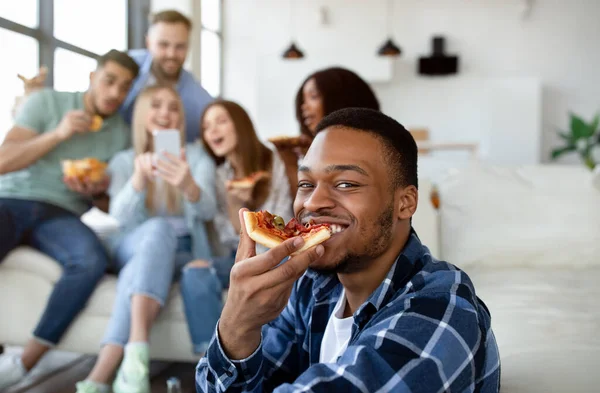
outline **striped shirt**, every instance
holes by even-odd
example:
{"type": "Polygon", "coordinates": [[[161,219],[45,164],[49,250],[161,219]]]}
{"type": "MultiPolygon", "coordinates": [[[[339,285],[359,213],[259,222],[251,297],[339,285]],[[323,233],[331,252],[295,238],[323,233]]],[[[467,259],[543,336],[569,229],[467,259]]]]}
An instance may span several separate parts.
{"type": "Polygon", "coordinates": [[[261,344],[249,358],[238,361],[227,359],[216,333],[206,353],[197,366],[196,385],[198,392],[360,392],[364,393],[385,392],[498,392],[500,383],[500,365],[498,349],[491,327],[490,313],[482,301],[477,298],[472,282],[466,274],[451,264],[434,259],[413,232],[385,279],[353,316],[354,322],[350,341],[347,348],[335,363],[319,363],[320,346],[328,320],[342,291],[342,287],[336,275],[320,273],[310,270],[296,283],[286,308],[278,318],[263,327],[261,344]]]}

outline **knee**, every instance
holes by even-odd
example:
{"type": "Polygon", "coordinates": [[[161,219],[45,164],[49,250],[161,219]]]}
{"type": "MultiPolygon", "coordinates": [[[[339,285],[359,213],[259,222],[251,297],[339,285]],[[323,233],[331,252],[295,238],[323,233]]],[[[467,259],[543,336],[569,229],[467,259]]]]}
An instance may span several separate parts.
{"type": "Polygon", "coordinates": [[[192,292],[198,295],[202,293],[220,291],[220,283],[209,261],[202,260],[196,260],[189,263],[183,267],[181,277],[180,284],[183,291],[192,292]]]}
{"type": "Polygon", "coordinates": [[[186,264],[183,269],[186,270],[186,269],[199,268],[208,268],[212,265],[208,261],[201,259],[197,259],[186,264]]]}
{"type": "Polygon", "coordinates": [[[142,226],[140,229],[144,234],[144,239],[152,241],[160,241],[161,243],[176,244],[176,237],[175,232],[169,222],[165,218],[161,217],[152,217],[142,224],[142,226]]]}
{"type": "Polygon", "coordinates": [[[71,260],[64,267],[76,271],[92,281],[97,281],[105,274],[108,264],[109,259],[106,250],[99,240],[95,241],[89,241],[80,243],[81,253],[74,258],[68,258],[71,260]]]}

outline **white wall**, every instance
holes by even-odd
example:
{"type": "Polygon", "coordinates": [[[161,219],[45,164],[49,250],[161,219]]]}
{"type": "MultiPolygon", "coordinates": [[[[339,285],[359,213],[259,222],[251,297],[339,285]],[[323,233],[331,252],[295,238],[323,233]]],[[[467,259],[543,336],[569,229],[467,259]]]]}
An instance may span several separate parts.
{"type": "MultiPolygon", "coordinates": [[[[514,147],[526,143],[534,144],[519,154],[537,155],[529,160],[547,160],[548,152],[557,140],[553,132],[559,127],[566,127],[570,109],[588,118],[600,109],[600,51],[596,40],[600,37],[600,0],[536,0],[529,18],[522,18],[523,0],[394,0],[394,38],[403,50],[402,56],[393,62],[390,81],[372,83],[384,110],[407,126],[430,127],[434,141],[479,139],[484,148],[495,149],[492,155],[495,161],[509,161],[514,147]],[[440,79],[430,79],[416,75],[417,57],[430,53],[431,38],[435,33],[447,36],[448,52],[460,55],[461,71],[459,76],[440,79]],[[496,86],[485,95],[476,87],[479,82],[496,86]],[[536,89],[541,90],[540,99],[536,98],[536,89]],[[539,122],[535,113],[539,105],[539,122]],[[497,108],[489,114],[490,105],[497,108]]],[[[373,54],[386,37],[385,19],[387,0],[294,0],[294,22],[298,44],[308,56],[304,63],[283,63],[278,58],[290,41],[289,2],[280,0],[224,0],[224,95],[241,103],[248,109],[262,134],[291,133],[297,130],[293,115],[293,96],[302,78],[312,70],[315,58],[330,58],[337,53],[353,53],[355,68],[365,68],[379,60],[373,54]],[[330,25],[320,25],[317,12],[322,5],[329,10],[330,25]]]]}

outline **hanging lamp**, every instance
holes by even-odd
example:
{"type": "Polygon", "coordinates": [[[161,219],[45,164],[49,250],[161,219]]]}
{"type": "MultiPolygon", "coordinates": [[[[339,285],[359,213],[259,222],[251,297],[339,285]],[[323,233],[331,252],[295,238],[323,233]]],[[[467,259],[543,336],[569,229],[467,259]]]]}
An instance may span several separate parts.
{"type": "Polygon", "coordinates": [[[393,7],[393,0],[388,0],[387,11],[387,28],[389,37],[383,45],[379,48],[377,52],[379,56],[386,56],[395,57],[401,55],[401,49],[393,42],[392,35],[392,29],[393,7]]]}
{"type": "Polygon", "coordinates": [[[292,60],[304,58],[304,54],[297,46],[294,39],[295,30],[294,29],[293,6],[293,0],[289,0],[289,9],[290,23],[289,25],[292,33],[291,34],[292,37],[290,46],[283,52],[282,57],[285,59],[292,60]]]}

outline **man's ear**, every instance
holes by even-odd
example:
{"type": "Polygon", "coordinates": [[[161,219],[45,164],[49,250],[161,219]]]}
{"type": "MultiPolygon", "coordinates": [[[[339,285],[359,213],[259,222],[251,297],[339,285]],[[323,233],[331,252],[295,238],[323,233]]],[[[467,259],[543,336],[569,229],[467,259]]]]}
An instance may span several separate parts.
{"type": "Polygon", "coordinates": [[[411,218],[415,213],[417,209],[418,201],[418,191],[416,187],[412,185],[406,187],[398,189],[397,192],[399,195],[397,209],[398,218],[402,220],[407,220],[411,218]]]}
{"type": "Polygon", "coordinates": [[[90,72],[89,77],[90,83],[92,83],[95,73],[95,71],[91,71],[93,72],[90,72]]]}

